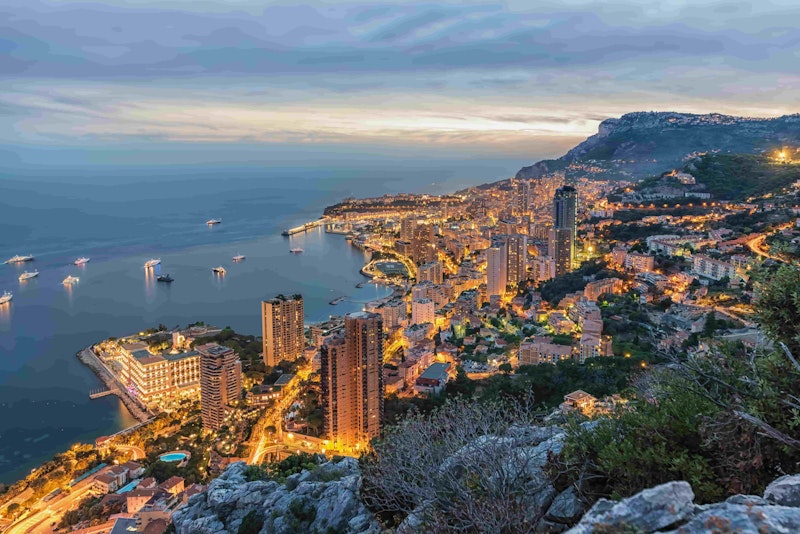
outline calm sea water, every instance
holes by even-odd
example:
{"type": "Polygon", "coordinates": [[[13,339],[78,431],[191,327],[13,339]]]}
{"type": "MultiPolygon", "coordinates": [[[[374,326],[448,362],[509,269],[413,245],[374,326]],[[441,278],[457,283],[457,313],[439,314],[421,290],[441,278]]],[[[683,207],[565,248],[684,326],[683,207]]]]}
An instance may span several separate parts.
{"type": "Polygon", "coordinates": [[[127,334],[161,323],[171,326],[199,320],[253,334],[260,334],[260,300],[281,293],[303,293],[309,322],[360,309],[364,302],[383,296],[386,290],[370,284],[356,290],[365,256],[338,236],[316,231],[287,239],[278,235],[281,229],[318,217],[325,206],[350,195],[365,196],[404,191],[441,193],[508,176],[521,162],[432,161],[418,162],[377,160],[356,165],[325,167],[302,163],[255,167],[213,166],[153,167],[142,166],[69,168],[35,167],[0,175],[0,261],[17,254],[35,254],[36,261],[22,265],[0,265],[0,290],[14,291],[13,303],[0,309],[0,483],[13,481],[50,456],[77,441],[89,441],[135,422],[114,396],[90,401],[87,392],[102,385],[74,356],[79,349],[107,337],[127,334]],[[161,257],[160,271],[176,278],[172,285],[158,284],[141,267],[150,257],[161,257]],[[21,271],[39,269],[41,276],[22,284],[17,279],[21,271]],[[71,290],[60,283],[69,273],[81,279],[71,290]],[[223,279],[212,275],[211,267],[223,264],[229,272],[223,279]],[[91,256],[91,262],[80,268],[71,264],[79,256],[91,256]],[[219,226],[207,227],[203,222],[212,217],[224,220],[219,226]],[[345,294],[350,299],[332,307],[329,300],[345,294]],[[248,258],[235,265],[230,258],[240,252],[248,258]],[[303,255],[289,254],[290,246],[303,247],[303,255]]]}

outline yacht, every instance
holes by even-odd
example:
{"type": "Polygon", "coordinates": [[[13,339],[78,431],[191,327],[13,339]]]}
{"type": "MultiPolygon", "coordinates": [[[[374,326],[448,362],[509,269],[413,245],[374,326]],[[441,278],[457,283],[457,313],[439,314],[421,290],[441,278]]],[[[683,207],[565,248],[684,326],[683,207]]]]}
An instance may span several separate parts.
{"type": "Polygon", "coordinates": [[[16,255],[3,263],[7,264],[16,263],[21,263],[35,260],[33,255],[16,255]]]}
{"type": "Polygon", "coordinates": [[[62,284],[67,285],[72,285],[78,282],[79,282],[79,278],[69,275],[62,282],[62,284]]]}
{"type": "Polygon", "coordinates": [[[217,274],[223,275],[226,274],[226,270],[224,267],[220,266],[212,268],[212,271],[217,274]]]}
{"type": "Polygon", "coordinates": [[[210,226],[214,225],[219,224],[222,222],[222,219],[213,219],[213,218],[206,221],[206,224],[210,226]]]}
{"type": "Polygon", "coordinates": [[[85,257],[80,257],[74,261],[74,265],[79,266],[83,265],[89,262],[91,258],[85,257]]]}
{"type": "Polygon", "coordinates": [[[160,258],[158,259],[153,259],[149,260],[144,264],[144,268],[152,268],[160,264],[161,262],[160,258]]]}
{"type": "Polygon", "coordinates": [[[37,271],[30,271],[32,272],[25,271],[19,276],[19,280],[21,281],[25,281],[29,279],[37,277],[40,273],[37,271]]]}
{"type": "Polygon", "coordinates": [[[296,254],[300,254],[304,252],[304,249],[297,247],[298,248],[294,248],[290,249],[290,253],[296,254]]]}
{"type": "Polygon", "coordinates": [[[243,260],[247,257],[244,255],[242,255],[240,254],[235,256],[231,259],[235,262],[238,262],[243,260]]]}
{"type": "Polygon", "coordinates": [[[0,305],[10,302],[13,298],[13,294],[11,292],[5,291],[4,291],[2,296],[0,296],[0,305]]]}
{"type": "Polygon", "coordinates": [[[158,275],[157,280],[158,282],[162,282],[169,283],[173,282],[175,280],[168,274],[158,275]]]}

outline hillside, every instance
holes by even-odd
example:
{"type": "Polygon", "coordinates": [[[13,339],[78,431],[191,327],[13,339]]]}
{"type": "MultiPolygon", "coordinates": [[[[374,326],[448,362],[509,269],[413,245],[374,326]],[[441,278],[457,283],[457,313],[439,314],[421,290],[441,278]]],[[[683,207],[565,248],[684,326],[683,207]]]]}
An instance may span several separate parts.
{"type": "Polygon", "coordinates": [[[752,196],[759,196],[767,193],[780,191],[800,178],[800,164],[780,164],[766,156],[714,154],[702,156],[689,162],[683,170],[688,173],[692,174],[699,185],[703,185],[703,190],[711,193],[713,198],[729,200],[744,200],[752,196]]]}
{"type": "Polygon", "coordinates": [[[687,157],[693,154],[708,152],[717,152],[725,154],[760,154],[786,145],[800,146],[800,114],[765,119],[736,117],[717,114],[698,115],[669,112],[637,112],[602,121],[597,132],[556,160],[545,160],[523,168],[517,173],[516,178],[536,178],[553,171],[564,170],[568,176],[572,173],[586,175],[586,170],[582,164],[592,163],[592,173],[604,178],[621,179],[636,179],[656,175],[669,170],[682,167],[687,157]]]}

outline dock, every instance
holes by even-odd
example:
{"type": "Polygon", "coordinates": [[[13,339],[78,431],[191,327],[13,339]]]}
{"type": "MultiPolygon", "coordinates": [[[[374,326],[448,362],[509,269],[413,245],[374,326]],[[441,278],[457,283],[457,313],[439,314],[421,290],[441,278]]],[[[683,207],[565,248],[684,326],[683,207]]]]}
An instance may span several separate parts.
{"type": "Polygon", "coordinates": [[[96,399],[115,394],[115,392],[110,389],[102,390],[103,389],[99,390],[95,390],[90,392],[89,394],[89,398],[93,400],[96,399]]]}
{"type": "Polygon", "coordinates": [[[285,230],[280,234],[287,237],[313,229],[325,223],[325,219],[324,217],[314,221],[312,221],[296,227],[285,230]]]}

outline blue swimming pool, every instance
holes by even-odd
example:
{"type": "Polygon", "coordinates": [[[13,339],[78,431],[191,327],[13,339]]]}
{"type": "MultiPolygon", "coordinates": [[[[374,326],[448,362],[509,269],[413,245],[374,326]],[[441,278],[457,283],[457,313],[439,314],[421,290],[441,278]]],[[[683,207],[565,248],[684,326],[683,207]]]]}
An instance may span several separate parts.
{"type": "Polygon", "coordinates": [[[187,456],[185,453],[179,452],[175,452],[171,453],[168,453],[160,456],[159,459],[165,462],[179,462],[185,460],[187,456]]]}

